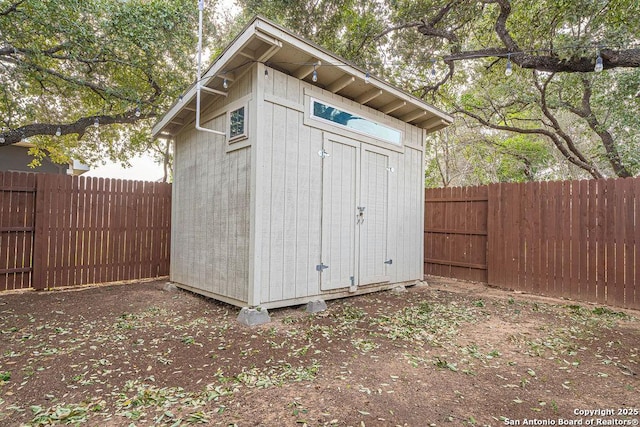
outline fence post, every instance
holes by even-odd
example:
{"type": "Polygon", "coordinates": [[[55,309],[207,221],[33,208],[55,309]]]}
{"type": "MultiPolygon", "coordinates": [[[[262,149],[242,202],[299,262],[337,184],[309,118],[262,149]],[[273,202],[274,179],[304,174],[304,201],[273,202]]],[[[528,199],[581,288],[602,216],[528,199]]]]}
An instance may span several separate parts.
{"type": "Polygon", "coordinates": [[[33,242],[32,275],[32,287],[36,290],[44,290],[46,286],[44,273],[46,260],[45,254],[48,230],[45,227],[48,207],[46,205],[46,175],[43,173],[36,173],[36,185],[34,225],[33,242]]]}

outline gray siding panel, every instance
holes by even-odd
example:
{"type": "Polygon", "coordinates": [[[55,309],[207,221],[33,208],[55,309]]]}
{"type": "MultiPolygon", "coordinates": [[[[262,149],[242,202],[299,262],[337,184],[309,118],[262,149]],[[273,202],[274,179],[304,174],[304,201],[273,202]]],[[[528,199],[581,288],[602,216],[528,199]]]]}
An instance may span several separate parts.
{"type": "MultiPolygon", "coordinates": [[[[251,188],[251,146],[227,152],[227,144],[224,137],[197,131],[192,128],[178,135],[175,148],[174,194],[172,209],[173,220],[171,262],[171,280],[205,292],[239,301],[247,301],[248,295],[249,250],[250,234],[249,219],[251,188]]],[[[232,86],[229,97],[211,107],[213,112],[251,92],[251,74],[247,74],[232,86]]],[[[202,126],[220,130],[225,129],[227,116],[223,114],[208,121],[202,126]]]]}
{"type": "MultiPolygon", "coordinates": [[[[339,105],[344,105],[354,112],[361,111],[386,123],[392,122],[404,132],[405,143],[404,152],[384,151],[388,157],[388,165],[395,169],[388,176],[388,190],[374,196],[388,200],[388,210],[377,218],[387,223],[386,242],[379,248],[368,248],[372,260],[384,257],[393,259],[393,263],[375,271],[360,272],[361,276],[389,278],[390,283],[422,279],[422,218],[421,199],[423,172],[422,132],[417,128],[318,88],[274,70],[270,70],[269,78],[264,83],[265,101],[259,141],[264,163],[259,166],[256,191],[261,191],[263,206],[256,206],[256,226],[261,236],[261,247],[255,250],[262,254],[263,262],[256,276],[259,282],[260,302],[266,304],[284,300],[321,295],[319,274],[314,269],[321,260],[322,225],[323,181],[322,161],[318,154],[323,146],[324,135],[332,135],[323,130],[305,125],[304,111],[305,91],[313,91],[339,105]]],[[[382,180],[386,179],[379,166],[373,179],[382,180]]],[[[351,265],[355,273],[355,262],[344,261],[351,265]]],[[[339,196],[331,203],[342,203],[339,196]]],[[[384,238],[384,232],[378,235],[373,239],[384,238]]],[[[365,269],[368,261],[361,264],[365,269]]]]}

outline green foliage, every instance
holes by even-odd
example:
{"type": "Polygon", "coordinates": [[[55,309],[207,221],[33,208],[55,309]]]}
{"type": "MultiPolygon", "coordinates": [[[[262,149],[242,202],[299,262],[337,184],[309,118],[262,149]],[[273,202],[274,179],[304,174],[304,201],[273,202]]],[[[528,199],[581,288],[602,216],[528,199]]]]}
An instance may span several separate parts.
{"type": "Polygon", "coordinates": [[[385,22],[385,16],[389,15],[389,10],[381,3],[362,0],[325,0],[321,1],[311,0],[274,0],[270,1],[258,0],[238,0],[239,5],[243,8],[243,15],[241,19],[245,22],[257,14],[265,17],[319,44],[325,48],[360,65],[372,67],[381,62],[380,53],[376,46],[368,42],[374,36],[384,30],[385,22]]]}
{"type": "Polygon", "coordinates": [[[51,1],[27,0],[22,2],[0,1],[0,11],[7,10],[7,14],[0,14],[0,45],[9,49],[0,54],[0,109],[2,130],[14,129],[33,123],[60,125],[71,124],[84,117],[131,114],[137,107],[141,111],[140,121],[130,124],[90,127],[85,134],[56,137],[45,136],[32,138],[28,141],[35,144],[34,155],[42,157],[42,150],[50,151],[54,160],[63,161],[72,156],[94,164],[106,158],[125,161],[133,154],[144,151],[150,141],[149,129],[153,118],[165,110],[192,79],[193,64],[191,58],[196,42],[197,9],[191,0],[133,0],[129,1],[107,0],[88,1],[71,0],[51,1]],[[15,10],[8,9],[15,2],[15,10]]]}
{"type": "MultiPolygon", "coordinates": [[[[630,174],[640,174],[640,97],[636,96],[640,83],[639,69],[608,69],[601,73],[558,73],[550,79],[545,100],[560,129],[553,129],[549,118],[545,116],[540,91],[536,86],[549,75],[525,70],[514,64],[513,76],[504,77],[505,55],[455,60],[451,68],[441,60],[449,55],[488,49],[506,50],[504,39],[495,31],[500,4],[492,2],[433,0],[384,0],[377,2],[358,0],[238,0],[243,13],[236,18],[215,11],[216,1],[207,1],[205,41],[213,59],[254,15],[259,14],[298,33],[445,110],[464,110],[480,117],[491,128],[510,127],[518,132],[477,130],[478,120],[458,113],[458,128],[447,136],[432,136],[425,181],[428,186],[542,179],[588,177],[588,173],[566,161],[567,153],[559,154],[549,135],[529,133],[535,129],[549,131],[603,176],[613,176],[616,161],[630,174]],[[582,80],[585,74],[593,88],[589,106],[598,124],[596,130],[574,112],[582,103],[582,80]],[[422,23],[430,24],[431,31],[417,31],[422,23]],[[613,144],[603,143],[603,132],[611,136],[613,144]]],[[[87,128],[85,133],[57,137],[41,136],[30,138],[36,160],[48,151],[57,162],[72,156],[94,164],[107,158],[124,161],[149,147],[149,129],[152,119],[166,110],[193,78],[197,9],[195,0],[98,0],[94,1],[62,0],[56,2],[0,0],[0,106],[2,131],[33,123],[69,124],[85,116],[130,114],[138,106],[143,117],[130,123],[87,128]]],[[[629,49],[637,46],[640,23],[640,3],[634,0],[538,0],[511,0],[506,29],[515,44],[531,56],[547,56],[567,62],[583,58],[595,61],[596,49],[629,49]]],[[[153,146],[153,153],[170,165],[171,153],[161,142],[153,146]]]]}

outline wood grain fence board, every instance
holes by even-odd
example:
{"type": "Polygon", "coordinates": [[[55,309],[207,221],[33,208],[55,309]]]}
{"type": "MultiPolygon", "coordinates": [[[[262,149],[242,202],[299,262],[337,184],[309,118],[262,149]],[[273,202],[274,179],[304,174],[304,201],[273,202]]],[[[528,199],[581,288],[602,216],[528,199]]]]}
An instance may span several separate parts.
{"type": "Polygon", "coordinates": [[[125,276],[125,269],[126,261],[125,257],[126,243],[126,201],[128,190],[128,182],[122,179],[119,184],[120,188],[120,193],[117,200],[118,206],[118,232],[117,245],[116,268],[116,274],[118,278],[117,280],[123,280],[125,276]]]}
{"type": "Polygon", "coordinates": [[[603,304],[610,300],[615,300],[613,289],[615,286],[615,237],[615,190],[613,180],[608,179],[603,182],[605,187],[606,207],[604,222],[605,258],[604,273],[605,281],[605,294],[603,304]]]}
{"type": "MultiPolygon", "coordinates": [[[[460,200],[455,208],[451,205],[446,205],[449,211],[447,214],[447,228],[451,228],[464,231],[461,224],[463,212],[464,212],[466,202],[460,200]]],[[[464,249],[461,243],[463,239],[463,236],[456,234],[448,234],[448,260],[455,256],[462,264],[464,261],[464,249]]],[[[462,193],[463,189],[462,187],[453,187],[448,189],[450,192],[450,197],[453,198],[462,199],[463,195],[462,193]]],[[[457,277],[464,277],[464,271],[465,267],[461,266],[451,265],[451,274],[457,277]]]]}
{"type": "Polygon", "coordinates": [[[568,204],[570,211],[570,228],[567,239],[567,249],[571,262],[571,267],[569,283],[569,297],[575,299],[579,298],[580,272],[580,266],[581,260],[580,253],[581,251],[579,245],[580,239],[579,235],[582,228],[580,222],[580,213],[579,209],[581,197],[579,182],[569,182],[570,197],[568,200],[568,204]]]}
{"type": "Polygon", "coordinates": [[[549,272],[548,279],[547,295],[554,296],[558,295],[556,290],[557,286],[557,273],[558,269],[557,262],[558,261],[557,257],[558,229],[560,220],[559,218],[560,210],[557,205],[558,199],[557,193],[559,182],[547,182],[548,198],[547,210],[546,214],[549,219],[549,228],[546,237],[548,248],[548,268],[549,272]]]}
{"type": "Polygon", "coordinates": [[[497,260],[497,249],[495,236],[500,233],[499,225],[496,222],[497,212],[499,208],[499,204],[497,203],[496,192],[498,187],[495,185],[489,185],[487,189],[488,193],[489,207],[487,218],[487,229],[488,233],[487,252],[487,268],[488,282],[500,286],[500,281],[498,275],[499,269],[495,268],[497,260]]]}
{"type": "Polygon", "coordinates": [[[104,264],[103,259],[105,252],[106,239],[104,237],[105,218],[108,212],[104,198],[105,190],[105,186],[109,181],[99,177],[95,193],[96,199],[96,209],[95,216],[96,220],[95,225],[95,253],[94,257],[95,273],[95,283],[103,283],[105,280],[104,264]]]}
{"type": "Polygon", "coordinates": [[[144,199],[145,201],[145,224],[144,231],[145,229],[144,244],[144,250],[141,256],[142,260],[143,260],[142,264],[144,268],[143,275],[151,275],[151,264],[149,261],[151,250],[151,228],[152,212],[151,208],[152,198],[152,193],[146,190],[144,199]]]}
{"type": "Polygon", "coordinates": [[[98,279],[99,283],[104,283],[110,281],[107,272],[107,259],[109,252],[109,218],[110,210],[108,194],[111,186],[111,178],[100,179],[99,200],[99,209],[100,211],[98,227],[99,225],[99,245],[98,268],[99,272],[98,279]]]}
{"type": "MultiPolygon", "coordinates": [[[[25,275],[30,267],[30,260],[25,259],[25,252],[30,251],[30,242],[25,242],[25,232],[11,232],[16,248],[15,252],[11,250],[14,261],[15,268],[22,269],[27,269],[27,271],[17,272],[13,273],[13,280],[12,289],[21,289],[25,287],[24,282],[27,277],[25,275]]],[[[12,211],[13,220],[11,221],[14,225],[25,227],[27,222],[26,211],[28,200],[32,195],[26,192],[17,192],[13,194],[12,211]]],[[[14,176],[18,187],[28,187],[28,183],[27,179],[29,174],[24,173],[20,173],[14,176]]]]}
{"type": "Polygon", "coordinates": [[[599,256],[601,253],[601,260],[599,260],[598,302],[605,305],[608,297],[607,292],[608,283],[612,272],[609,268],[613,267],[612,259],[611,255],[613,247],[613,243],[610,235],[612,228],[609,222],[613,212],[612,195],[608,180],[603,180],[600,184],[600,188],[602,189],[600,202],[602,203],[600,223],[599,230],[601,234],[599,241],[602,247],[599,256]]]}
{"type": "Polygon", "coordinates": [[[625,302],[625,307],[632,308],[634,297],[634,283],[630,280],[633,276],[634,256],[634,249],[636,246],[632,225],[634,221],[634,203],[635,195],[633,181],[632,179],[626,179],[625,182],[626,189],[625,194],[625,211],[623,219],[625,240],[624,255],[625,262],[624,262],[625,302]]]}
{"type": "Polygon", "coordinates": [[[62,235],[64,228],[62,224],[63,218],[62,214],[63,208],[63,191],[61,187],[63,185],[62,181],[58,175],[53,175],[49,177],[53,182],[53,193],[52,197],[53,209],[52,216],[53,226],[49,233],[52,240],[51,248],[52,246],[53,256],[49,258],[53,265],[50,269],[50,279],[52,288],[57,286],[57,284],[62,282],[62,271],[61,267],[62,261],[62,245],[63,239],[62,235]]]}
{"type": "MultiPolygon", "coordinates": [[[[450,211],[447,216],[449,220],[446,227],[464,231],[464,217],[466,206],[465,200],[457,203],[455,210],[452,205],[448,205],[450,211]]],[[[464,235],[456,234],[448,234],[449,252],[449,259],[455,256],[461,263],[465,263],[464,248],[464,235]]],[[[466,268],[462,266],[451,265],[452,276],[463,278],[466,277],[466,268]]],[[[450,188],[452,198],[463,199],[463,187],[450,188]]]]}
{"type": "Polygon", "coordinates": [[[78,188],[79,180],[78,176],[71,176],[69,183],[69,189],[70,193],[69,198],[69,246],[70,250],[68,260],[68,276],[67,283],[79,283],[80,281],[78,277],[78,261],[79,247],[77,238],[78,228],[78,206],[79,192],[78,188]]]}
{"type": "MultiPolygon", "coordinates": [[[[7,195],[8,191],[5,190],[5,177],[6,173],[0,171],[0,228],[6,228],[10,227],[4,223],[4,213],[6,200],[8,199],[7,195]]],[[[0,270],[4,269],[8,269],[8,245],[7,238],[2,231],[0,234],[0,270]]],[[[0,290],[4,290],[8,289],[8,274],[0,274],[0,290]]]]}
{"type": "MultiPolygon", "coordinates": [[[[8,206],[10,203],[10,191],[9,193],[10,175],[8,172],[0,172],[0,227],[6,229],[10,227],[8,217],[8,206]]],[[[4,233],[0,233],[0,269],[10,270],[9,269],[11,265],[9,253],[9,236],[4,233]]],[[[0,274],[0,290],[5,290],[10,289],[9,280],[9,274],[0,274]]]]}
{"type": "Polygon", "coordinates": [[[640,308],[637,304],[635,287],[637,282],[634,279],[634,270],[640,269],[640,264],[635,256],[640,249],[640,241],[636,240],[635,232],[634,228],[636,211],[637,207],[637,199],[640,192],[636,191],[633,179],[627,179],[627,199],[626,218],[624,219],[625,227],[625,235],[627,239],[625,247],[625,307],[630,308],[640,308]]]}
{"type": "Polygon", "coordinates": [[[532,284],[531,288],[533,292],[540,293],[542,274],[542,259],[541,237],[540,233],[541,227],[541,195],[541,186],[537,183],[532,183],[530,193],[529,210],[531,217],[531,237],[530,241],[531,245],[532,271],[532,284]]]}
{"type": "Polygon", "coordinates": [[[613,196],[614,204],[613,202],[614,215],[610,220],[613,227],[612,233],[613,243],[613,250],[612,254],[615,258],[611,261],[614,267],[611,277],[611,280],[608,287],[611,299],[611,305],[624,306],[624,244],[625,240],[624,231],[624,225],[625,191],[624,180],[613,181],[614,187],[613,196]]]}
{"type": "Polygon", "coordinates": [[[138,243],[136,250],[135,257],[138,267],[139,272],[137,273],[144,276],[145,268],[142,261],[142,255],[144,251],[145,228],[146,224],[142,216],[146,211],[146,204],[144,196],[144,185],[140,190],[140,197],[137,206],[138,218],[136,230],[136,240],[138,243]]]}
{"type": "Polygon", "coordinates": [[[505,226],[505,242],[506,244],[505,259],[507,263],[507,273],[505,278],[507,282],[512,284],[513,287],[519,287],[518,281],[519,265],[518,249],[520,238],[520,231],[518,227],[519,204],[517,194],[517,185],[501,184],[503,187],[504,200],[505,226]]]}
{"type": "Polygon", "coordinates": [[[530,191],[529,186],[523,184],[520,188],[520,196],[518,201],[518,216],[520,224],[519,245],[520,256],[518,278],[519,285],[527,289],[531,289],[530,276],[530,248],[528,244],[530,232],[530,222],[528,216],[526,215],[527,209],[527,203],[529,199],[528,191],[530,191]]]}
{"type": "Polygon", "coordinates": [[[634,307],[634,291],[633,272],[635,263],[634,254],[634,249],[640,244],[635,239],[633,227],[635,210],[635,200],[634,181],[631,179],[626,179],[626,203],[624,223],[625,230],[624,232],[626,241],[624,250],[625,266],[624,281],[625,279],[625,307],[630,308],[634,307]]]}
{"type": "Polygon", "coordinates": [[[34,188],[34,192],[29,193],[24,195],[27,197],[24,215],[25,222],[24,223],[25,230],[23,234],[24,238],[24,242],[25,252],[23,260],[23,268],[29,268],[29,273],[23,274],[21,288],[25,289],[31,287],[32,277],[33,255],[33,240],[35,229],[35,201],[36,175],[33,173],[27,173],[27,186],[34,188]]]}
{"type": "Polygon", "coordinates": [[[100,245],[100,231],[99,233],[101,218],[101,211],[100,188],[104,181],[99,178],[93,181],[91,192],[90,230],[91,239],[89,256],[90,258],[90,266],[89,283],[100,283],[99,261],[100,245]]]}
{"type": "Polygon", "coordinates": [[[510,266],[509,270],[508,281],[514,284],[513,286],[520,287],[519,281],[520,263],[520,250],[521,234],[520,219],[519,186],[514,184],[505,184],[506,192],[508,196],[506,210],[509,211],[509,227],[507,235],[509,250],[506,256],[510,266]]]}
{"type": "Polygon", "coordinates": [[[640,309],[640,178],[634,178],[634,196],[633,211],[635,215],[633,225],[634,247],[634,271],[632,281],[634,288],[633,308],[640,309]]]}
{"type": "Polygon", "coordinates": [[[571,263],[570,277],[568,284],[570,298],[577,299],[580,280],[579,272],[580,270],[580,251],[578,246],[579,238],[579,233],[580,215],[579,211],[580,195],[580,189],[579,182],[568,182],[568,189],[570,198],[567,202],[569,213],[568,219],[570,223],[570,227],[567,234],[566,250],[571,263]]]}
{"type": "Polygon", "coordinates": [[[579,208],[580,222],[578,233],[579,231],[579,238],[577,246],[580,253],[580,282],[578,292],[578,298],[581,299],[588,298],[590,294],[588,289],[589,279],[589,242],[588,238],[589,228],[589,220],[590,216],[589,207],[589,182],[586,180],[579,181],[580,191],[580,201],[579,208]]]}
{"type": "Polygon", "coordinates": [[[566,181],[561,181],[561,191],[559,194],[559,203],[561,207],[560,226],[560,272],[559,276],[560,280],[560,285],[559,296],[570,295],[571,290],[570,286],[572,265],[570,245],[571,219],[571,210],[570,206],[571,198],[571,189],[570,182],[566,181]]]}
{"type": "Polygon", "coordinates": [[[45,251],[43,249],[45,237],[45,223],[48,216],[45,212],[47,207],[45,204],[45,192],[42,190],[44,186],[44,174],[36,174],[36,186],[39,190],[35,194],[34,225],[33,250],[33,266],[31,286],[36,290],[40,290],[44,289],[44,255],[45,251]]]}
{"type": "Polygon", "coordinates": [[[83,239],[83,254],[82,283],[93,283],[92,280],[91,257],[93,244],[92,237],[92,211],[93,207],[92,190],[95,180],[81,177],[83,197],[83,204],[81,216],[83,217],[82,233],[83,239]]]}
{"type": "MultiPolygon", "coordinates": [[[[167,211],[166,206],[167,200],[171,200],[171,188],[165,185],[162,189],[163,200],[161,206],[162,219],[161,225],[163,229],[170,229],[171,225],[170,212],[167,211]]],[[[164,275],[169,273],[169,259],[168,255],[170,252],[170,233],[164,234],[163,232],[161,239],[162,246],[161,257],[162,262],[161,265],[161,271],[164,275]]]]}
{"type": "Polygon", "coordinates": [[[143,220],[140,223],[140,246],[137,255],[141,269],[141,275],[145,275],[148,274],[147,256],[148,250],[148,227],[149,197],[146,190],[141,194],[141,202],[139,206],[141,214],[140,218],[143,220]]]}
{"type": "Polygon", "coordinates": [[[114,207],[117,190],[117,179],[110,178],[105,180],[105,194],[104,192],[105,208],[104,221],[106,221],[106,225],[103,225],[103,240],[105,241],[104,250],[102,261],[102,265],[104,270],[102,282],[110,282],[116,280],[113,273],[114,265],[114,256],[115,252],[114,248],[115,244],[115,237],[117,233],[113,228],[117,226],[115,219],[116,219],[116,210],[114,207]]]}
{"type": "MultiPolygon", "coordinates": [[[[2,238],[3,238],[2,247],[0,247],[0,254],[2,257],[2,268],[8,270],[4,277],[3,289],[14,289],[15,279],[14,273],[10,272],[16,268],[15,263],[15,255],[13,239],[14,239],[13,233],[3,233],[2,238]]],[[[0,226],[4,228],[11,228],[13,221],[12,205],[14,202],[14,193],[11,188],[17,188],[17,183],[14,183],[14,179],[15,173],[5,173],[3,188],[4,199],[3,202],[3,214],[0,226]]]]}
{"type": "Polygon", "coordinates": [[[624,179],[620,182],[623,192],[618,192],[618,205],[620,210],[617,214],[621,220],[618,224],[616,221],[617,230],[616,255],[616,281],[620,287],[617,298],[621,303],[621,307],[628,307],[629,299],[629,293],[632,292],[633,286],[629,281],[629,276],[627,266],[633,264],[633,260],[630,256],[630,252],[628,248],[633,247],[633,229],[628,225],[629,221],[633,221],[633,217],[632,213],[633,207],[633,188],[631,179],[624,179]]]}
{"type": "Polygon", "coordinates": [[[588,206],[587,210],[588,214],[587,237],[588,235],[588,256],[587,279],[587,283],[584,290],[589,295],[596,296],[597,280],[597,260],[598,248],[597,241],[598,199],[597,195],[598,189],[597,180],[590,180],[588,183],[588,206]]]}
{"type": "Polygon", "coordinates": [[[152,268],[151,275],[155,276],[159,275],[160,270],[161,250],[161,215],[160,208],[162,200],[162,197],[159,186],[153,186],[153,196],[154,200],[153,207],[153,231],[151,240],[152,248],[152,268]]]}
{"type": "Polygon", "coordinates": [[[541,266],[542,270],[541,293],[548,295],[550,292],[550,287],[552,290],[552,273],[553,264],[549,261],[553,259],[553,247],[549,241],[549,237],[553,224],[550,217],[550,206],[552,206],[551,196],[548,182],[542,183],[541,202],[541,226],[540,230],[541,238],[541,266]]]}
{"type": "Polygon", "coordinates": [[[62,247],[63,245],[63,259],[62,264],[63,268],[62,283],[70,284],[74,284],[73,263],[72,255],[75,251],[75,247],[72,246],[71,238],[72,226],[71,222],[72,212],[75,210],[73,204],[72,177],[67,175],[63,181],[63,192],[64,208],[63,213],[64,217],[63,222],[63,230],[64,228],[62,247]]]}
{"type": "Polygon", "coordinates": [[[127,278],[135,276],[135,272],[134,268],[135,262],[133,259],[134,253],[134,248],[135,236],[134,231],[136,224],[136,211],[135,207],[136,199],[136,190],[138,183],[137,181],[129,181],[127,185],[127,191],[125,201],[125,216],[125,248],[124,252],[125,260],[125,270],[127,278]]]}
{"type": "MultiPolygon", "coordinates": [[[[8,233],[9,241],[9,255],[10,263],[14,265],[14,268],[23,268],[23,262],[24,242],[20,233],[16,232],[8,233]]],[[[10,224],[19,225],[24,224],[21,214],[25,207],[25,193],[21,192],[12,192],[9,219],[10,224]]],[[[22,272],[15,271],[9,274],[11,289],[21,288],[22,276],[22,272]]],[[[26,187],[25,174],[12,174],[13,185],[17,187],[26,187]]]]}

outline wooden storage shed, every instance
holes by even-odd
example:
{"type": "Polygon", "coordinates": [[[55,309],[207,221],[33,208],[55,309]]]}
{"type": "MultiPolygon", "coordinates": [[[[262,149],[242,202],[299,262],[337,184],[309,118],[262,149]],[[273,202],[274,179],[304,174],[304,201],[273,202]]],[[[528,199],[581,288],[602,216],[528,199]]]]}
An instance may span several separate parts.
{"type": "Polygon", "coordinates": [[[224,132],[224,136],[196,129],[196,82],[153,127],[154,137],[169,137],[175,141],[170,280],[178,286],[238,306],[281,307],[369,292],[422,280],[423,274],[424,145],[427,134],[447,126],[453,118],[323,49],[262,18],[255,18],[214,62],[201,78],[200,127],[224,132]]]}

